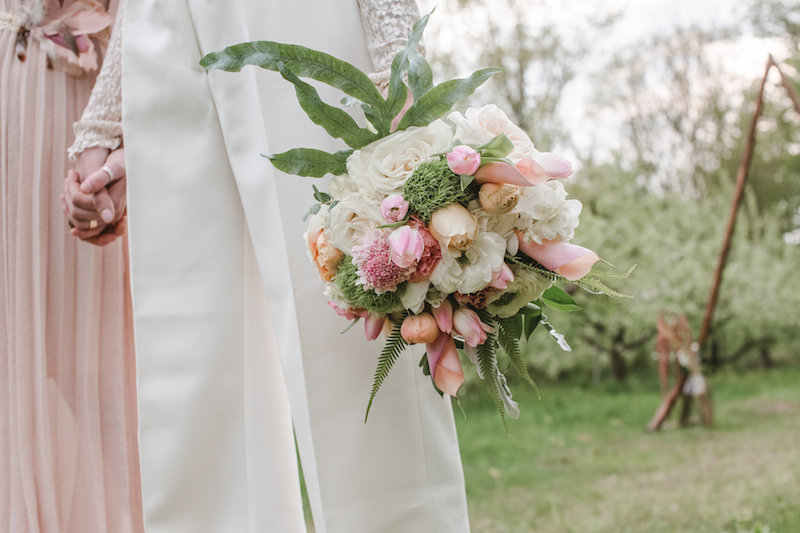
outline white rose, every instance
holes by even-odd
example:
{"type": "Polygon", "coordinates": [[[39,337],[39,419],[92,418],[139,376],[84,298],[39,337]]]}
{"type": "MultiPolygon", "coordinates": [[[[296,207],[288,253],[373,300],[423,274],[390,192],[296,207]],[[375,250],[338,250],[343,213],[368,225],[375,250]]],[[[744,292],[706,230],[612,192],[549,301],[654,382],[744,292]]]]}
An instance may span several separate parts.
{"type": "Polygon", "coordinates": [[[352,248],[362,236],[379,225],[385,223],[380,212],[379,204],[356,192],[343,197],[330,211],[325,226],[325,237],[338,249],[350,256],[352,248]]]}
{"type": "Polygon", "coordinates": [[[376,141],[353,153],[347,160],[347,170],[353,181],[360,190],[366,194],[377,193],[384,197],[393,194],[402,194],[404,183],[419,165],[431,159],[432,155],[451,147],[453,136],[451,126],[440,119],[425,127],[412,127],[376,141]]]}
{"type": "Polygon", "coordinates": [[[478,146],[489,141],[501,133],[505,133],[514,144],[514,148],[509,156],[514,161],[527,157],[531,157],[536,151],[533,143],[526,133],[509,119],[505,113],[500,108],[493,104],[489,104],[478,109],[474,108],[467,109],[466,113],[452,112],[445,119],[455,126],[455,138],[467,145],[478,146]]]}
{"type": "Polygon", "coordinates": [[[550,181],[543,185],[528,187],[524,187],[520,200],[513,212],[519,215],[515,227],[523,231],[527,240],[533,240],[538,243],[547,240],[558,239],[568,241],[574,236],[574,230],[578,225],[582,205],[578,200],[568,199],[563,183],[559,181],[550,181]]]}
{"type": "Polygon", "coordinates": [[[495,233],[485,232],[479,232],[470,248],[463,255],[447,250],[442,250],[442,259],[432,273],[430,280],[436,289],[445,293],[459,292],[469,294],[486,288],[493,278],[493,274],[501,270],[506,250],[506,240],[495,233]]]}

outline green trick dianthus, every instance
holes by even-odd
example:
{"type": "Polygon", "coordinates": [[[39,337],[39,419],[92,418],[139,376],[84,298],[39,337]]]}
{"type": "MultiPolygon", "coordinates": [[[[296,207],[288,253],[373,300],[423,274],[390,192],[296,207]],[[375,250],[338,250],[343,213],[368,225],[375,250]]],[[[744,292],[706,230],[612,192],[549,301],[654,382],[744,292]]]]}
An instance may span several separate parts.
{"type": "Polygon", "coordinates": [[[476,188],[474,182],[465,189],[461,189],[461,178],[450,169],[445,159],[438,159],[424,163],[415,169],[411,177],[406,181],[403,194],[404,198],[409,204],[410,211],[415,213],[427,224],[430,220],[431,214],[437,209],[449,204],[456,203],[466,206],[469,202],[477,197],[476,188]]]}
{"type": "Polygon", "coordinates": [[[378,294],[373,290],[365,290],[363,286],[357,284],[358,279],[357,267],[353,262],[351,256],[346,256],[339,265],[334,281],[346,299],[350,302],[353,307],[364,309],[375,315],[386,315],[403,309],[402,305],[396,291],[378,294]]]}

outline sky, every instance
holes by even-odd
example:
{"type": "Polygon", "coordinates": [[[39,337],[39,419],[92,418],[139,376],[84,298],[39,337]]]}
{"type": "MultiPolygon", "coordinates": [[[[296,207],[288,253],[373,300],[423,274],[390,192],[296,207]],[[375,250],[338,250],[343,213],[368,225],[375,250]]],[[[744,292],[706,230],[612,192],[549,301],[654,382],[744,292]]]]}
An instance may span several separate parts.
{"type": "MultiPolygon", "coordinates": [[[[573,27],[579,17],[568,9],[579,6],[583,14],[588,9],[601,13],[618,9],[623,15],[594,45],[594,55],[601,57],[610,54],[613,50],[660,33],[668,33],[676,28],[698,26],[708,29],[727,25],[741,19],[743,7],[740,0],[582,0],[578,2],[550,2],[553,7],[547,14],[530,13],[531,17],[546,17],[553,23],[573,27]]],[[[425,13],[437,7],[426,31],[426,44],[444,50],[457,57],[463,56],[464,71],[459,74],[464,75],[477,66],[476,62],[477,46],[470,46],[471,41],[462,37],[469,34],[469,28],[480,22],[460,11],[457,0],[418,0],[421,12],[425,13]]],[[[742,87],[762,77],[768,53],[772,53],[780,59],[786,55],[786,51],[774,42],[743,33],[717,47],[715,51],[733,79],[740,79],[742,87]]],[[[595,60],[588,58],[586,68],[565,89],[561,106],[563,119],[569,130],[575,132],[573,140],[581,147],[593,141],[589,136],[598,131],[596,127],[586,128],[587,111],[591,103],[586,100],[591,91],[590,66],[595,60]]],[[[502,24],[504,13],[502,0],[483,0],[482,5],[498,4],[496,24],[502,24]]],[[[603,135],[613,137],[613,131],[606,131],[603,135]]]]}

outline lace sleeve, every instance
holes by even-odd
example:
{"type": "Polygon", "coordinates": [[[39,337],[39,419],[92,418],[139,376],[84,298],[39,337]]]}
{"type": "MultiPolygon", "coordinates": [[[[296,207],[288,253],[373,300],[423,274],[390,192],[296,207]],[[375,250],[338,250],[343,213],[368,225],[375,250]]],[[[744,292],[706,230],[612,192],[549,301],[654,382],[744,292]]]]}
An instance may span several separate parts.
{"type": "Polygon", "coordinates": [[[118,8],[115,24],[101,70],[94,85],[89,101],[80,120],[73,125],[73,129],[75,136],[74,142],[68,150],[70,160],[74,161],[80,153],[91,147],[103,147],[113,150],[120,146],[122,139],[121,110],[121,60],[122,20],[124,12],[125,0],[120,0],[118,8]]]}
{"type": "Polygon", "coordinates": [[[409,31],[419,17],[418,7],[414,0],[358,0],[362,22],[366,35],[370,54],[376,72],[370,76],[373,82],[380,87],[388,83],[391,62],[395,54],[405,45],[409,31]]]}

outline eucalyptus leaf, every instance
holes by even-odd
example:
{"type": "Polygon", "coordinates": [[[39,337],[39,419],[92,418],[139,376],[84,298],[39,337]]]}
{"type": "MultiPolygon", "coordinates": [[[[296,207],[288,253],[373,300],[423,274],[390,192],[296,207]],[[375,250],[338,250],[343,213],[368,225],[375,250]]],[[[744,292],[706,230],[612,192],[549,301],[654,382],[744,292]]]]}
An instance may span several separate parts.
{"type": "Polygon", "coordinates": [[[469,175],[461,174],[463,175],[459,175],[460,181],[460,186],[462,191],[463,191],[474,181],[474,177],[473,175],[469,175]]]}
{"type": "Polygon", "coordinates": [[[340,151],[335,153],[330,153],[315,149],[305,148],[297,148],[278,154],[264,155],[276,168],[286,173],[300,176],[313,177],[321,177],[327,174],[339,175],[346,172],[346,161],[353,150],[340,151]]]}
{"type": "Polygon", "coordinates": [[[316,124],[324,128],[327,133],[335,138],[341,138],[350,147],[358,149],[377,139],[377,135],[366,129],[360,127],[350,115],[341,109],[330,105],[322,101],[316,89],[312,86],[302,81],[290,70],[284,64],[279,62],[278,69],[282,76],[295,86],[296,94],[299,103],[310,119],[316,124]]]}
{"type": "Polygon", "coordinates": [[[478,70],[467,78],[450,80],[439,84],[423,94],[408,110],[398,125],[399,130],[414,126],[425,126],[447,113],[457,101],[471,94],[492,76],[503,71],[499,68],[491,67],[478,70]]]}
{"type": "Polygon", "coordinates": [[[549,288],[543,293],[542,298],[544,304],[553,309],[563,311],[575,311],[580,309],[572,297],[562,289],[554,285],[549,288]]]}
{"type": "Polygon", "coordinates": [[[201,59],[200,64],[207,70],[217,69],[232,72],[238,72],[246,65],[254,65],[269,70],[278,71],[278,64],[282,63],[297,76],[311,78],[331,86],[377,110],[381,110],[384,105],[383,98],[367,75],[351,64],[325,53],[301,46],[267,41],[253,41],[230,46],[220,51],[211,53],[201,59]]]}

